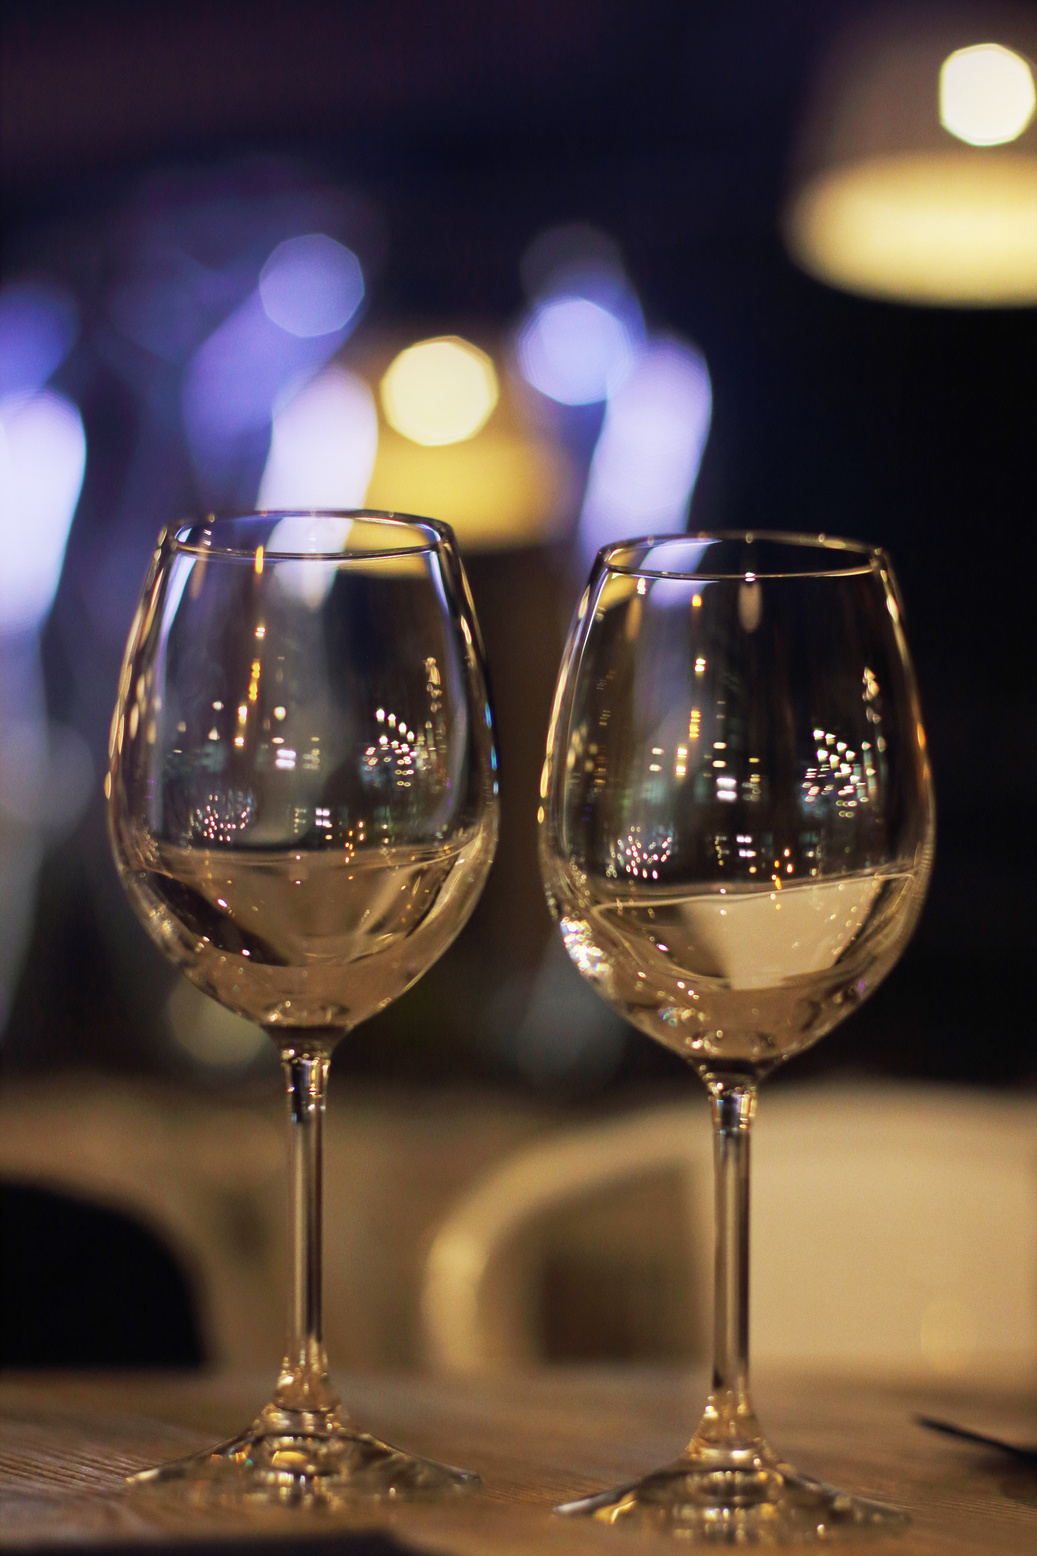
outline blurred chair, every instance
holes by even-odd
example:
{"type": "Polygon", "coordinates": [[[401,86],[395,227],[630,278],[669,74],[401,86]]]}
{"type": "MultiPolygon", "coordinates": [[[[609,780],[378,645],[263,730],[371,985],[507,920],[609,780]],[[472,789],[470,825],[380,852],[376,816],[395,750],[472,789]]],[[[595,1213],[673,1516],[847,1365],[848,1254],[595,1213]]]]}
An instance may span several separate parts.
{"type": "MultiPolygon", "coordinates": [[[[240,1105],[151,1084],[64,1077],[51,1084],[9,1081],[0,1094],[0,1181],[45,1191],[135,1221],[171,1254],[190,1290],[205,1359],[211,1365],[239,1369],[276,1367],[283,1350],[285,1304],[285,1119],[275,1080],[267,1103],[240,1105]]],[[[415,1365],[420,1349],[418,1299],[427,1243],[448,1208],[473,1180],[543,1127],[544,1108],[476,1095],[354,1090],[341,1099],[333,1080],[326,1126],[325,1187],[325,1331],[333,1367],[415,1365]]],[[[90,1284],[64,1292],[72,1326],[85,1324],[90,1284]]],[[[64,1353],[57,1335],[53,1360],[56,1366],[64,1353]]],[[[124,1366],[140,1359],[135,1351],[121,1359],[124,1366]]]]}
{"type": "MultiPolygon", "coordinates": [[[[754,1129],[752,1316],[754,1358],[761,1363],[930,1376],[1037,1367],[1037,1100],[918,1086],[857,1086],[765,1091],[754,1129]]],[[[545,1276],[561,1213],[596,1195],[598,1223],[608,1225],[608,1197],[667,1173],[683,1210],[671,1222],[672,1270],[689,1267],[696,1278],[684,1302],[691,1356],[708,1354],[712,1227],[711,1140],[704,1099],[574,1130],[524,1147],[493,1169],[457,1203],[430,1246],[421,1299],[428,1364],[443,1372],[476,1373],[548,1359],[543,1333],[545,1276]]],[[[628,1227],[611,1251],[614,1271],[638,1260],[638,1229],[628,1227]]],[[[604,1263],[582,1294],[589,1327],[608,1277],[604,1263]]]]}
{"type": "Polygon", "coordinates": [[[197,1367],[205,1360],[194,1303],[183,1272],[161,1236],[140,1224],[133,1216],[43,1188],[0,1180],[0,1369],[104,1370],[108,1368],[197,1367]]]}
{"type": "MultiPolygon", "coordinates": [[[[282,1302],[279,1298],[282,1145],[276,1122],[253,1111],[179,1097],[174,1101],[151,1089],[85,1080],[78,1085],[7,1085],[0,1103],[0,1178],[32,1186],[134,1220],[168,1250],[191,1290],[206,1360],[244,1366],[278,1359],[283,1339],[282,1302]]],[[[74,1287],[66,1295],[70,1305],[80,1300],[74,1287]]]]}

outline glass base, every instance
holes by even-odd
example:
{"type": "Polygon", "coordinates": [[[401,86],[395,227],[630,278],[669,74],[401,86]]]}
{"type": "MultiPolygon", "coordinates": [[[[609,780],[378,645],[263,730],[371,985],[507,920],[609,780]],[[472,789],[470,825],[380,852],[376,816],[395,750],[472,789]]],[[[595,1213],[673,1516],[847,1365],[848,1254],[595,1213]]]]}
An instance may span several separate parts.
{"type": "Polygon", "coordinates": [[[199,1506],[233,1508],[291,1507],[324,1511],[378,1501],[394,1502],[430,1499],[482,1488],[477,1474],[409,1454],[356,1429],[337,1410],[297,1411],[268,1406],[246,1432],[215,1448],[129,1477],[127,1484],[132,1490],[159,1491],[199,1506]]]}
{"type": "Polygon", "coordinates": [[[663,1530],[697,1543],[772,1545],[898,1534],[909,1526],[909,1517],[897,1509],[851,1495],[797,1473],[791,1466],[756,1454],[749,1463],[697,1462],[686,1457],[631,1484],[564,1504],[555,1510],[564,1515],[586,1515],[614,1525],[663,1530]]]}

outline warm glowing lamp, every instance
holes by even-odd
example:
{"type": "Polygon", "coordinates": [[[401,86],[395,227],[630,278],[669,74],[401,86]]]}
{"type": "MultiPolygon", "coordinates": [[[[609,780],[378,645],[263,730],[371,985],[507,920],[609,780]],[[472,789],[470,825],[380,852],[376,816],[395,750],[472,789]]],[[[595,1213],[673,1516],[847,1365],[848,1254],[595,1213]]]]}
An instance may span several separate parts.
{"type": "Polygon", "coordinates": [[[572,518],[576,497],[571,463],[536,398],[510,370],[499,377],[489,354],[457,336],[439,337],[396,351],[390,341],[367,335],[363,357],[351,355],[351,363],[370,383],[379,384],[383,416],[366,501],[373,508],[432,515],[451,524],[464,550],[504,550],[554,541],[572,518]]]}
{"type": "Polygon", "coordinates": [[[464,551],[508,550],[556,540],[572,499],[572,476],[563,451],[541,437],[493,428],[464,443],[428,448],[388,431],[381,437],[367,501],[372,507],[403,512],[426,512],[450,523],[464,551]]]}
{"type": "Polygon", "coordinates": [[[935,20],[906,34],[906,23],[893,21],[893,30],[861,32],[845,37],[819,77],[815,99],[801,138],[792,189],[783,218],[785,241],[796,263],[828,284],[861,294],[925,305],[962,306],[1019,306],[1037,303],[1037,89],[1028,56],[1037,53],[1037,32],[1031,12],[997,12],[999,41],[989,41],[981,22],[935,20]]]}
{"type": "Polygon", "coordinates": [[[389,425],[411,441],[426,446],[442,446],[470,439],[484,426],[498,401],[499,389],[492,360],[476,346],[456,336],[425,340],[402,350],[389,367],[381,383],[382,406],[389,425]]]}
{"type": "Polygon", "coordinates": [[[941,66],[939,98],[940,121],[944,128],[961,141],[976,146],[1002,145],[1018,139],[1033,119],[1037,98],[1033,73],[1025,58],[998,44],[981,44],[953,51],[941,66]]]}

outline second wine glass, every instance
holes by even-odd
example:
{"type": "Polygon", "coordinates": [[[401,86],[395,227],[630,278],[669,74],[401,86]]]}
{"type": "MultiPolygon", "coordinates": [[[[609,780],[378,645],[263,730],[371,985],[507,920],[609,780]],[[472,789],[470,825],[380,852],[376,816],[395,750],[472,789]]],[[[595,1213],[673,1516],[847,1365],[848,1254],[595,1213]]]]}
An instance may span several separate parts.
{"type": "Polygon", "coordinates": [[[139,1485],[179,1488],[202,1500],[332,1507],[361,1498],[425,1496],[478,1484],[477,1476],[404,1453],[353,1426],[329,1378],[321,1320],[322,1121],[329,1060],[337,1040],[400,996],[449,946],[474,907],[492,860],[497,830],[496,754],[478,631],[468,587],[449,529],[431,521],[360,513],[258,514],[186,525],[162,536],[130,636],[115,711],[106,791],[115,858],[128,894],[149,935],[190,980],[224,1006],[261,1024],[282,1053],[289,1105],[289,1313],[286,1352],[273,1398],[246,1432],[211,1452],[135,1477],[139,1485]]]}
{"type": "Polygon", "coordinates": [[[711,1095],[717,1172],[713,1384],[700,1425],[678,1461],[638,1482],[566,1506],[611,1522],[661,1524],[696,1540],[747,1543],[895,1531],[904,1516],[812,1481],[785,1465],[766,1442],[753,1410],[748,1377],[749,1136],[759,1082],[775,1065],[819,1039],[868,996],[897,960],[917,920],[931,865],[933,812],[924,736],[892,573],[884,553],[863,545],[804,536],[731,534],[626,541],[600,554],[574,623],[558,684],[541,790],[541,862],[548,899],[575,966],[616,1010],[695,1067],[711,1095]]]}

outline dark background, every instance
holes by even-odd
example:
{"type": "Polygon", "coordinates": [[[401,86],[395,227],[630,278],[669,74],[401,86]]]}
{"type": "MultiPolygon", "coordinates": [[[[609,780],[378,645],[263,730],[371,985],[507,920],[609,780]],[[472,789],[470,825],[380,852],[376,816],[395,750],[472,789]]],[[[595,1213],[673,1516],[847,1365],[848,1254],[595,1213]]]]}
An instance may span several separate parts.
{"type": "MultiPolygon", "coordinates": [[[[74,292],[82,334],[56,382],[81,405],[88,436],[88,472],[44,646],[50,712],[82,730],[100,773],[120,650],[156,527],[197,500],[182,447],[145,448],[144,380],[113,348],[105,308],[133,230],[158,203],[333,189],[352,204],[371,291],[367,324],[417,335],[463,328],[470,319],[503,333],[523,309],[519,259],[537,233],[557,222],[591,221],[618,241],[649,324],[681,332],[701,346],[713,377],[713,421],[690,525],[828,531],[887,545],[900,575],[929,734],[939,807],[937,868],[915,942],[874,1001],[786,1071],[788,1077],[838,1068],[990,1085],[1037,1081],[1028,958],[1033,771],[1030,538],[1034,514],[1037,332],[1034,310],[917,309],[839,294],[797,272],[780,246],[778,218],[796,131],[817,62],[838,30],[867,8],[821,0],[739,0],[726,6],[623,0],[497,0],[497,4],[313,0],[148,4],[6,3],[3,24],[4,277],[47,274],[74,292]],[[122,571],[101,577],[119,515],[122,571]],[[127,502],[137,540],[126,547],[127,502]]],[[[554,551],[532,549],[472,556],[469,566],[494,681],[502,749],[504,816],[500,855],[483,902],[459,943],[411,994],[340,1048],[335,1069],[419,1083],[533,1084],[493,1039],[500,994],[527,988],[551,933],[535,868],[535,785],[572,582],[554,551]]],[[[164,1038],[160,1012],[173,980],[124,905],[109,862],[99,794],[73,835],[50,853],[41,875],[35,932],[3,1044],[7,1074],[74,1068],[166,1075],[201,1086],[164,1038]]],[[[551,1079],[557,1097],[628,1094],[630,1085],[691,1085],[679,1060],[630,1032],[606,1062],[551,1079]]]]}

